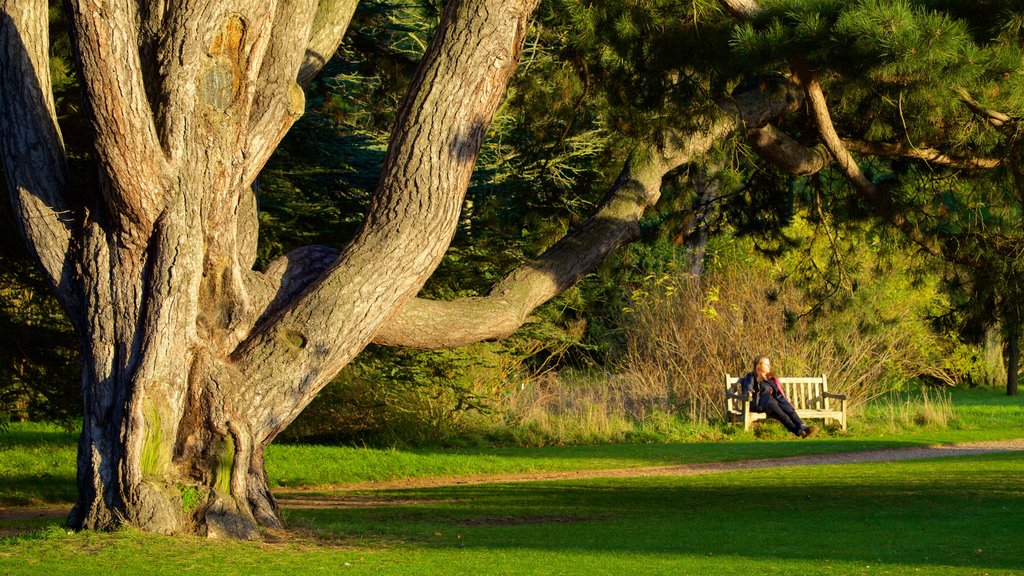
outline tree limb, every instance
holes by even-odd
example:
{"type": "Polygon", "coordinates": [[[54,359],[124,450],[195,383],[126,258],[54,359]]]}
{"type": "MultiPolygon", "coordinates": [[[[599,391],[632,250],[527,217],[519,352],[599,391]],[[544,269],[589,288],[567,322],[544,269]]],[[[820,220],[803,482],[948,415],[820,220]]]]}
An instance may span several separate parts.
{"type": "Polygon", "coordinates": [[[932,255],[942,255],[942,249],[931,239],[926,237],[914,223],[908,220],[904,214],[892,204],[891,199],[885,194],[865,175],[849,152],[836,132],[827,105],[825,98],[817,79],[812,73],[801,72],[799,76],[805,90],[810,111],[824,145],[834,160],[838,169],[865,198],[879,207],[887,218],[911,240],[932,255]]]}
{"type": "Polygon", "coordinates": [[[57,122],[49,70],[48,7],[46,0],[0,0],[0,83],[4,88],[0,93],[0,157],[15,215],[31,252],[38,261],[57,294],[69,311],[81,310],[79,293],[72,280],[75,270],[70,260],[73,218],[67,198],[67,167],[63,142],[57,122]]]}
{"type": "Polygon", "coordinates": [[[853,152],[869,155],[887,157],[898,157],[922,160],[930,164],[940,165],[945,167],[968,170],[996,168],[1002,164],[1002,159],[981,157],[952,157],[934,148],[922,148],[901,144],[874,142],[842,138],[842,142],[847,149],[853,152]]]}
{"type": "Polygon", "coordinates": [[[286,132],[305,110],[305,99],[303,91],[296,80],[307,56],[305,46],[309,41],[317,9],[317,0],[283,0],[277,5],[269,45],[263,58],[249,120],[245,153],[247,159],[246,172],[241,179],[243,186],[252,183],[286,132]]]}
{"type": "Polygon", "coordinates": [[[110,1],[100,8],[84,0],[70,0],[68,4],[81,70],[82,81],[87,93],[95,135],[95,149],[107,179],[103,192],[113,217],[123,230],[140,242],[144,241],[165,204],[167,167],[144,84],[138,44],[140,15],[136,3],[126,0],[110,1]]]}
{"type": "Polygon", "coordinates": [[[1004,113],[986,108],[973,98],[969,92],[964,88],[960,87],[956,91],[964,103],[977,115],[984,119],[991,125],[996,128],[1002,128],[1016,121],[1016,119],[1009,115],[1004,113]]]}
{"type": "Polygon", "coordinates": [[[820,144],[812,148],[804,146],[771,124],[758,128],[749,130],[747,134],[747,141],[758,155],[780,168],[790,173],[798,175],[805,175],[814,174],[822,170],[832,162],[827,150],[820,144]]]}
{"type": "Polygon", "coordinates": [[[321,0],[314,21],[312,30],[305,53],[305,59],[299,71],[297,81],[299,85],[304,87],[316,76],[337,50],[350,23],[353,14],[358,4],[358,0],[321,0]]]}
{"type": "Polygon", "coordinates": [[[744,126],[758,126],[794,108],[799,102],[799,92],[790,83],[764,83],[719,103],[719,112],[698,128],[687,131],[669,129],[660,142],[639,145],[631,154],[620,175],[592,216],[538,258],[521,266],[498,283],[486,297],[440,302],[419,299],[409,302],[384,324],[374,340],[378,344],[424,348],[449,348],[508,336],[520,327],[534,309],[570,287],[618,248],[640,238],[639,221],[645,211],[659,200],[662,178],[671,170],[698,159],[726,135],[744,126]]]}
{"type": "Polygon", "coordinates": [[[252,399],[246,406],[256,421],[267,422],[271,436],[292,419],[339,370],[374,337],[383,322],[418,291],[442,257],[457,227],[459,212],[484,133],[520,57],[529,17],[537,0],[466,0],[447,3],[442,20],[403,102],[389,146],[380,183],[371,202],[364,226],[332,266],[283,309],[260,323],[232,355],[232,360],[253,384],[252,399]]]}

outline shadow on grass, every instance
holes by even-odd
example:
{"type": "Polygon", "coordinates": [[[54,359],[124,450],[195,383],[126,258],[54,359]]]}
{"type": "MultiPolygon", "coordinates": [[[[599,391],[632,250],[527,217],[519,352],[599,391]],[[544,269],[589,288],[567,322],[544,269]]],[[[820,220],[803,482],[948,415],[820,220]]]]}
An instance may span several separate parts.
{"type": "MultiPolygon", "coordinates": [[[[761,470],[698,477],[619,479],[469,486],[381,492],[402,503],[355,509],[286,509],[288,521],[349,538],[399,538],[409,545],[430,549],[454,548],[486,551],[636,555],[668,555],[692,557],[736,557],[763,562],[798,560],[876,565],[880,563],[1011,570],[1024,566],[1024,553],[1016,539],[1024,530],[1024,463],[1017,453],[896,463],[761,470]],[[408,504],[415,497],[424,500],[419,505],[408,504]]],[[[322,493],[321,504],[331,496],[322,493]]]]}
{"type": "Polygon", "coordinates": [[[0,506],[28,506],[42,504],[75,502],[77,495],[77,488],[73,469],[70,474],[17,475],[5,474],[0,476],[0,506]]]}
{"type": "Polygon", "coordinates": [[[67,430],[48,424],[26,423],[14,423],[8,431],[0,434],[0,449],[19,448],[33,448],[51,446],[69,446],[73,448],[77,445],[79,429],[67,430]]]}
{"type": "Polygon", "coordinates": [[[747,459],[806,455],[897,448],[921,447],[930,443],[903,440],[893,441],[837,439],[798,440],[760,439],[752,437],[748,439],[736,439],[729,441],[695,442],[676,444],[633,444],[577,446],[555,446],[539,448],[511,448],[444,450],[417,450],[413,453],[428,455],[453,453],[472,456],[504,456],[520,458],[555,459],[585,459],[634,460],[640,465],[670,465],[747,459]]]}

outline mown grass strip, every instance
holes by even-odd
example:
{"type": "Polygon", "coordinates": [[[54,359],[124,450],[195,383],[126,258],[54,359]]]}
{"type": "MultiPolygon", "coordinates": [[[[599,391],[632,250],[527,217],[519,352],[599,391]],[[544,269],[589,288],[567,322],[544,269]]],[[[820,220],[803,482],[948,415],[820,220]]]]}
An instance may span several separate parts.
{"type": "MultiPolygon", "coordinates": [[[[447,477],[672,465],[831,453],[1022,437],[1024,433],[1024,403],[1018,398],[1008,398],[996,390],[953,391],[952,396],[957,418],[948,428],[926,427],[895,432],[871,427],[871,413],[861,421],[854,420],[848,434],[833,434],[807,441],[795,440],[776,425],[758,437],[732,428],[721,440],[680,444],[561,446],[538,448],[484,448],[468,450],[408,450],[292,445],[271,445],[267,451],[267,467],[272,487],[304,487],[393,480],[405,478],[447,477]]],[[[76,436],[52,426],[14,423],[10,433],[0,434],[0,505],[22,505],[73,502],[75,495],[76,436]]]]}
{"type": "MultiPolygon", "coordinates": [[[[787,574],[1019,575],[1024,558],[1018,539],[1024,528],[1024,458],[1008,453],[918,461],[757,470],[697,477],[631,478],[450,487],[365,493],[379,503],[355,508],[285,509],[291,537],[287,542],[259,544],[151,536],[125,530],[114,534],[68,534],[56,528],[0,542],[0,573],[95,573],[340,574],[787,574]]],[[[319,496],[322,504],[342,495],[328,492],[319,496]]]]}

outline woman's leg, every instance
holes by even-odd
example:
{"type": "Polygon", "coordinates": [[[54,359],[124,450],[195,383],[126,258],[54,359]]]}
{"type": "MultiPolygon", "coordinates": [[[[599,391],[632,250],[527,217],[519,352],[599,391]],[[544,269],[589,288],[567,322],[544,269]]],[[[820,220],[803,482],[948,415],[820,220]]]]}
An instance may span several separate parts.
{"type": "Polygon", "coordinates": [[[783,398],[783,401],[788,409],[784,408],[782,402],[780,402],[774,397],[769,397],[767,404],[765,406],[765,412],[766,416],[776,419],[788,430],[794,434],[799,435],[804,426],[802,421],[796,414],[790,403],[783,398]]]}
{"type": "Polygon", "coordinates": [[[797,414],[795,409],[789,401],[784,396],[776,399],[780,408],[790,419],[795,424],[796,424],[799,430],[803,429],[807,427],[802,420],[797,414]]]}

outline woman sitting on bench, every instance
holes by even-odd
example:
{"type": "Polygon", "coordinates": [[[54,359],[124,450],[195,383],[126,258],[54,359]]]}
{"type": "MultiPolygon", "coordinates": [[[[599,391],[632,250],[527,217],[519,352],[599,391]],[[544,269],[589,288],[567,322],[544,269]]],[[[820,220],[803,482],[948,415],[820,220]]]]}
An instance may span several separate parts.
{"type": "Polygon", "coordinates": [[[808,426],[804,424],[792,405],[783,393],[780,383],[776,375],[770,371],[771,367],[770,359],[763,355],[759,355],[754,358],[753,370],[741,379],[743,393],[751,399],[751,410],[764,413],[768,416],[781,422],[785,428],[797,436],[803,438],[813,437],[820,429],[816,426],[808,426]]]}

